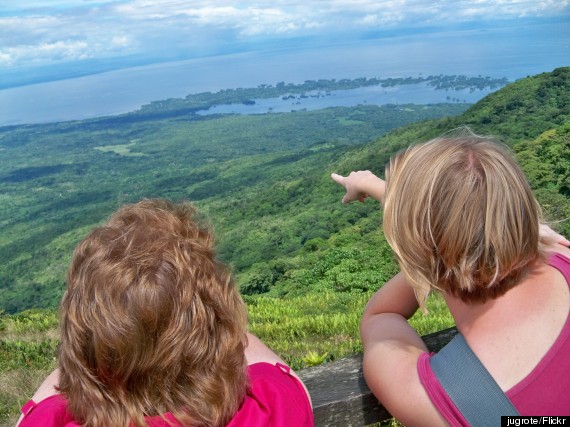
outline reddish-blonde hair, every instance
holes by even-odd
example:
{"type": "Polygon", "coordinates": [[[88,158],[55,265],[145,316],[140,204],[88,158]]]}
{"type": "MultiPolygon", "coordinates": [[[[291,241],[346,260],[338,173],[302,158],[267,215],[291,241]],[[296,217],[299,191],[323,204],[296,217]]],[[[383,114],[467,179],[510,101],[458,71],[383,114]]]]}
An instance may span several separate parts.
{"type": "Polygon", "coordinates": [[[386,172],[387,184],[384,208],[384,229],[387,240],[395,252],[402,270],[413,285],[421,307],[425,309],[425,301],[430,290],[435,288],[460,298],[465,302],[481,302],[501,296],[520,282],[531,263],[544,256],[539,236],[540,209],[522,171],[506,147],[486,137],[476,136],[466,128],[458,133],[413,146],[393,157],[386,172]]]}
{"type": "Polygon", "coordinates": [[[229,422],[243,401],[247,387],[246,364],[244,353],[246,342],[246,311],[245,306],[226,268],[215,260],[212,234],[196,220],[196,213],[190,204],[174,204],[161,200],[147,200],[120,208],[106,224],[93,230],[76,248],[68,273],[68,286],[60,308],[61,342],[59,353],[60,390],[67,398],[70,411],[84,426],[99,427],[136,425],[145,426],[144,416],[153,416],[171,412],[183,425],[202,426],[221,426],[229,422]]]}

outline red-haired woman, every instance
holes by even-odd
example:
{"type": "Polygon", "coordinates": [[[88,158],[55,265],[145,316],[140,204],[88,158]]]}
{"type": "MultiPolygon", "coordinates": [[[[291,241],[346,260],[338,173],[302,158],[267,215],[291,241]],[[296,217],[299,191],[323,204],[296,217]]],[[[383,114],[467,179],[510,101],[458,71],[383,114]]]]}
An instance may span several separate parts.
{"type": "Polygon", "coordinates": [[[247,331],[246,308],[228,271],[215,258],[212,234],[196,220],[196,211],[188,204],[174,204],[160,200],[148,200],[123,207],[102,226],[93,230],[76,248],[68,272],[68,286],[60,307],[61,341],[58,358],[58,368],[43,383],[30,402],[24,406],[19,426],[75,426],[104,427],[152,426],[309,427],[314,424],[308,393],[301,382],[277,355],[247,331]]]}

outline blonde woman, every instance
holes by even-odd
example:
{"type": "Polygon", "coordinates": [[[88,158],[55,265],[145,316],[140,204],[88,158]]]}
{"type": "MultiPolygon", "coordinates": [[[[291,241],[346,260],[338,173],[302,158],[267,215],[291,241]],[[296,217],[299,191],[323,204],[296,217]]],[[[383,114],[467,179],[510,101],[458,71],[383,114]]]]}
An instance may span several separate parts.
{"type": "Polygon", "coordinates": [[[61,340],[57,369],[44,382],[31,400],[24,407],[19,426],[82,426],[97,427],[158,426],[311,427],[313,419],[309,396],[301,382],[279,357],[254,336],[246,332],[246,308],[228,271],[216,260],[211,233],[196,220],[196,211],[188,204],[175,205],[162,200],[150,200],[123,207],[103,226],[93,230],[76,248],[68,273],[68,286],[60,308],[61,340]]]}
{"type": "Polygon", "coordinates": [[[467,421],[438,381],[431,368],[429,354],[423,342],[407,321],[419,307],[425,307],[426,299],[431,290],[441,292],[461,334],[486,369],[521,415],[570,415],[570,292],[570,253],[568,240],[548,238],[546,227],[541,237],[539,207],[522,172],[506,148],[488,139],[465,132],[457,136],[448,136],[410,147],[392,158],[386,172],[386,182],[368,171],[351,172],[348,176],[332,175],[333,180],[345,187],[344,203],[371,197],[383,203],[383,230],[402,271],[384,285],[367,304],[361,323],[361,332],[364,348],[364,374],[370,388],[383,405],[406,426],[468,426],[467,421]]]}

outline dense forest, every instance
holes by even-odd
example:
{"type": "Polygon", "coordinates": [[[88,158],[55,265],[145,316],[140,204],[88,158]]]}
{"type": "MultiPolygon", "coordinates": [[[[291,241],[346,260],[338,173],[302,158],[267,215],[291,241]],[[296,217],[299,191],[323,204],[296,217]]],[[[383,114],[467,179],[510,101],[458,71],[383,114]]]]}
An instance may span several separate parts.
{"type": "MultiPolygon", "coordinates": [[[[342,189],[331,182],[330,173],[367,168],[381,175],[390,155],[412,143],[424,141],[466,124],[479,134],[494,135],[509,145],[522,165],[543,209],[544,216],[559,232],[570,235],[570,68],[562,68],[509,84],[474,105],[404,106],[335,108],[317,111],[255,116],[220,116],[188,121],[179,116],[156,118],[148,121],[116,123],[108,119],[0,129],[0,174],[3,184],[0,209],[0,307],[7,313],[0,317],[0,407],[0,419],[10,420],[44,374],[53,368],[57,336],[57,317],[54,309],[20,311],[31,307],[55,307],[62,291],[65,269],[73,246],[94,225],[99,223],[119,205],[145,196],[192,200],[212,223],[218,237],[219,257],[231,264],[249,310],[250,328],[296,369],[361,351],[357,324],[367,298],[398,269],[381,231],[382,213],[376,202],[341,205],[342,189]]],[[[416,315],[411,322],[422,334],[451,325],[453,320],[436,294],[429,301],[430,316],[416,315]]]]}
{"type": "Polygon", "coordinates": [[[269,231],[264,226],[261,231],[275,236],[253,236],[247,224],[266,218],[280,205],[288,205],[296,199],[293,193],[326,170],[327,164],[341,155],[347,147],[364,144],[394,128],[413,122],[459,114],[470,105],[454,103],[437,105],[391,105],[383,106],[363,105],[356,108],[333,108],[315,111],[244,116],[234,115],[199,116],[182,111],[167,117],[154,115],[143,120],[128,121],[129,115],[81,121],[0,128],[0,177],[2,183],[0,215],[0,310],[12,313],[35,307],[57,307],[64,285],[65,270],[73,248],[88,229],[101,222],[122,203],[155,197],[192,200],[219,228],[221,258],[236,267],[236,273],[241,274],[257,262],[267,260],[258,256],[259,252],[278,255],[284,251],[283,244],[268,252],[263,247],[284,237],[279,233],[288,233],[288,254],[301,249],[307,239],[300,230],[283,228],[277,218],[269,231]],[[231,240],[238,233],[252,244],[250,248],[240,243],[239,247],[231,248],[231,240]],[[243,205],[253,191],[261,196],[251,208],[243,205]],[[230,230],[224,225],[236,220],[239,227],[230,230]],[[299,185],[299,178],[307,176],[307,182],[299,185]],[[280,190],[285,179],[287,190],[280,190]],[[224,204],[220,211],[217,207],[221,200],[224,204]]]}

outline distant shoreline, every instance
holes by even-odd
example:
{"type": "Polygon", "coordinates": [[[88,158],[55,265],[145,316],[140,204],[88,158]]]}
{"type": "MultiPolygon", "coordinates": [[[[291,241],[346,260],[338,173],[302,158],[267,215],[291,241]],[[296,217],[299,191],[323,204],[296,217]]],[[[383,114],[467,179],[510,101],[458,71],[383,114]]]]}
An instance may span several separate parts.
{"type": "Polygon", "coordinates": [[[299,84],[280,82],[274,84],[262,84],[257,87],[245,88],[225,89],[213,92],[204,92],[188,95],[182,98],[171,98],[150,102],[130,111],[114,114],[106,114],[83,118],[74,118],[66,120],[51,120],[33,123],[2,123],[0,118],[0,128],[13,126],[30,125],[80,120],[94,120],[108,118],[124,119],[133,118],[139,120],[145,117],[172,116],[182,115],[195,117],[216,114],[256,114],[279,113],[335,107],[351,107],[363,104],[375,105],[404,104],[474,103],[487,94],[510,83],[506,77],[494,78],[487,76],[472,77],[453,75],[428,76],[390,78],[362,77],[351,79],[330,79],[308,80],[299,84]]]}
{"type": "MultiPolygon", "coordinates": [[[[361,76],[373,76],[380,79],[408,76],[415,78],[432,75],[489,76],[493,78],[507,78],[511,81],[570,65],[568,46],[570,36],[561,23],[523,27],[495,28],[482,31],[451,31],[384,39],[369,39],[356,42],[298,49],[251,52],[133,66],[79,77],[0,90],[0,125],[12,125],[77,120],[122,114],[134,111],[154,101],[181,98],[194,94],[240,88],[253,88],[282,81],[300,84],[308,80],[329,79],[357,79],[361,76]]],[[[92,70],[102,71],[101,65],[94,64],[92,70]]]]}

